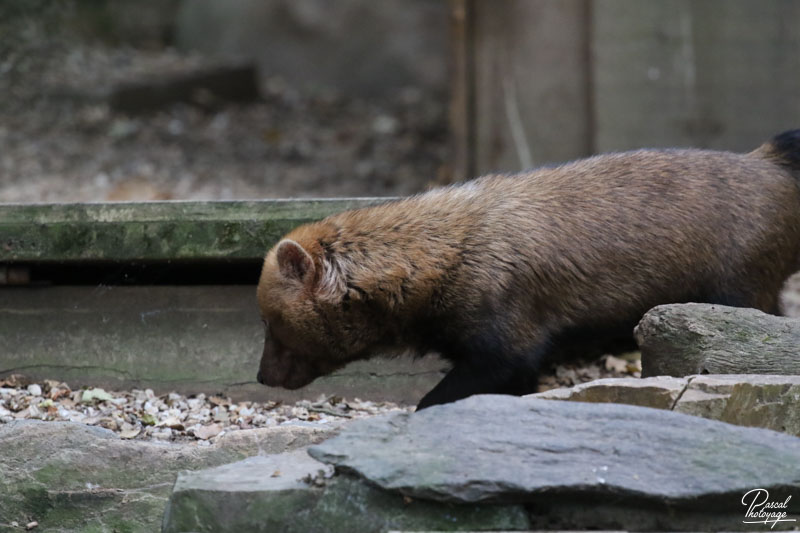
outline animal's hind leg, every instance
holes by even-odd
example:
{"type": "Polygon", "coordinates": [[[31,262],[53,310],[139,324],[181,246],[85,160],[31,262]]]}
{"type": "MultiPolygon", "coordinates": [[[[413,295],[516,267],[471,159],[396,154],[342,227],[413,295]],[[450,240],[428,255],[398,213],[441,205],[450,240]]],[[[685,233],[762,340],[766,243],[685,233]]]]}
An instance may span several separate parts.
{"type": "Polygon", "coordinates": [[[536,392],[538,381],[538,365],[542,358],[540,351],[530,353],[527,357],[515,357],[507,353],[497,354],[484,354],[479,358],[465,358],[457,362],[447,375],[418,403],[417,410],[436,405],[456,401],[477,394],[498,394],[521,395],[536,392]]]}

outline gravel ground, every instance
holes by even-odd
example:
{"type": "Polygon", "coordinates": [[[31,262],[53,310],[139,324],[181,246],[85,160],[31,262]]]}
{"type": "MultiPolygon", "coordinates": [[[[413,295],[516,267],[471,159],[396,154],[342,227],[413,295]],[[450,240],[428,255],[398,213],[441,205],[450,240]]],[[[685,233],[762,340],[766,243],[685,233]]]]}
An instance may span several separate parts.
{"type": "Polygon", "coordinates": [[[350,400],[334,397],[321,397],[314,401],[302,401],[289,405],[272,402],[232,402],[228,397],[200,394],[188,397],[175,393],[157,396],[150,389],[112,392],[97,388],[71,390],[67,384],[51,380],[35,383],[20,375],[13,375],[0,380],[0,424],[20,419],[31,419],[69,421],[100,426],[117,432],[121,438],[176,441],[197,440],[201,445],[209,443],[226,432],[287,424],[305,424],[322,425],[337,421],[408,409],[391,403],[350,400]]]}
{"type": "Polygon", "coordinates": [[[74,2],[33,0],[26,2],[0,4],[0,148],[0,202],[57,202],[178,199],[198,200],[328,196],[406,195],[449,179],[446,94],[430,94],[413,87],[397,87],[393,93],[370,99],[321,91],[301,93],[271,72],[260,72],[260,100],[250,104],[198,101],[196,105],[176,105],[143,115],[130,116],[111,110],[107,95],[116,84],[157,82],[172,76],[230,63],[231,59],[180,53],[169,48],[143,49],[84,36],[74,2]]]}
{"type": "MultiPolygon", "coordinates": [[[[98,388],[71,389],[67,384],[52,380],[33,382],[20,374],[0,379],[0,423],[23,419],[70,421],[99,426],[115,431],[124,439],[179,441],[197,441],[199,445],[207,445],[225,433],[239,430],[290,424],[323,425],[333,422],[393,412],[414,410],[409,406],[401,406],[388,402],[377,402],[322,396],[315,401],[300,401],[294,404],[284,404],[273,402],[234,402],[223,396],[201,394],[190,396],[173,393],[157,396],[152,390],[108,391],[98,388]]],[[[641,367],[637,355],[633,353],[621,357],[605,356],[589,364],[572,363],[551,368],[552,374],[542,377],[541,390],[571,385],[604,377],[639,376],[641,367]]]]}
{"type": "Polygon", "coordinates": [[[616,356],[612,355],[604,355],[593,361],[578,360],[555,365],[555,364],[544,370],[539,382],[539,392],[561,387],[570,387],[578,384],[603,378],[624,377],[641,377],[641,354],[637,351],[620,354],[616,356]]]}

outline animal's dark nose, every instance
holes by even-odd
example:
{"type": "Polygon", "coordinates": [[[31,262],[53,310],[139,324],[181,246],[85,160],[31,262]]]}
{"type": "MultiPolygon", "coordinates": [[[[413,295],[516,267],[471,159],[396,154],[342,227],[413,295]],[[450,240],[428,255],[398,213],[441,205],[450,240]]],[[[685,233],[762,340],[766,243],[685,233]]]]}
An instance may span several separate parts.
{"type": "Polygon", "coordinates": [[[257,374],[257,381],[262,384],[264,384],[264,383],[260,369],[257,374]]]}

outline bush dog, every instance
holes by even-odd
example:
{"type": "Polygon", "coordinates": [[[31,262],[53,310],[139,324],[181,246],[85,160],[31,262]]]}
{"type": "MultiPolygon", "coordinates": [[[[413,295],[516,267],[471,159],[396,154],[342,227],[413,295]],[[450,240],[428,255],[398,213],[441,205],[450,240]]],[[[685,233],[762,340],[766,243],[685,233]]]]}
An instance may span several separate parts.
{"type": "Polygon", "coordinates": [[[777,314],[779,293],[785,279],[800,267],[800,129],[781,134],[748,154],[689,149],[652,149],[608,154],[513,175],[491,175],[377,206],[340,213],[291,231],[267,253],[256,294],[268,333],[257,379],[265,385],[296,389],[353,361],[377,354],[436,351],[453,363],[451,371],[419,402],[418,409],[482,393],[524,394],[536,391],[537,369],[545,357],[590,338],[632,337],[632,329],[647,310],[662,303],[699,302],[754,308],[777,314]]]}

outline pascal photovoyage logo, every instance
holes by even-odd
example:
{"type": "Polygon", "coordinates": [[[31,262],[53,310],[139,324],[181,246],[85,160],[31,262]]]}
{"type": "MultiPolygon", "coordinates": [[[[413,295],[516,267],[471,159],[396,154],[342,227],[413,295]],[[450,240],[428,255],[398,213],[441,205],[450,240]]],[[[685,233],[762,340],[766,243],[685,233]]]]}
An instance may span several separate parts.
{"type": "Polygon", "coordinates": [[[774,500],[770,500],[770,496],[768,490],[760,488],[749,490],[742,498],[742,503],[747,509],[745,513],[745,519],[742,523],[749,524],[759,524],[770,525],[771,530],[780,522],[796,522],[797,520],[793,518],[788,518],[788,510],[792,495],[787,496],[784,501],[774,500]]]}

